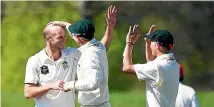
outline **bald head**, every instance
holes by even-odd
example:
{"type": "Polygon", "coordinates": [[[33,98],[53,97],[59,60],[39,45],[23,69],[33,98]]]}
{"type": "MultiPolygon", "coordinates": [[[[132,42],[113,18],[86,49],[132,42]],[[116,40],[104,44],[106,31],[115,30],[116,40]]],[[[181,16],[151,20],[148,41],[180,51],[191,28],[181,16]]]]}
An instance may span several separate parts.
{"type": "Polygon", "coordinates": [[[59,26],[47,25],[44,30],[43,33],[43,35],[45,39],[50,37],[54,36],[55,32],[64,32],[64,29],[63,28],[59,26]]]}

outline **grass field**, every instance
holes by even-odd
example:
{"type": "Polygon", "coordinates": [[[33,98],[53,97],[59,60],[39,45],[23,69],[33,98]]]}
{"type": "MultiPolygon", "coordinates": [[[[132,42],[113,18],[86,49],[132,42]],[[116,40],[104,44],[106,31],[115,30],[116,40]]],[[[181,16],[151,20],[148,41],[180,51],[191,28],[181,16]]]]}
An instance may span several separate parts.
{"type": "MultiPolygon", "coordinates": [[[[143,92],[139,91],[135,91],[131,92],[111,92],[110,97],[110,99],[112,107],[145,107],[145,95],[143,90],[143,92]]],[[[2,105],[1,107],[34,107],[34,101],[32,100],[26,100],[23,95],[23,93],[14,93],[6,91],[2,91],[1,93],[2,105]]],[[[199,101],[200,107],[214,107],[214,99],[213,101],[214,96],[214,92],[197,92],[197,96],[199,101]]],[[[80,107],[78,106],[80,105],[76,104],[77,107],[80,107]]]]}

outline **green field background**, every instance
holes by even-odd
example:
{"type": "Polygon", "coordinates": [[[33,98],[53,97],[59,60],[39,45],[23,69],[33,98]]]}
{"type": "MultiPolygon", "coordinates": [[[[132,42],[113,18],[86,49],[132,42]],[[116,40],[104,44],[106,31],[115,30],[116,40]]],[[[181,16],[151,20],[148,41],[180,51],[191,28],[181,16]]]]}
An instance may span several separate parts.
{"type": "MultiPolygon", "coordinates": [[[[99,40],[103,37],[106,26],[105,17],[104,15],[107,11],[108,6],[111,4],[116,5],[118,9],[117,22],[114,30],[112,43],[108,52],[109,70],[109,77],[110,99],[112,107],[145,107],[145,81],[138,81],[136,76],[131,76],[121,72],[122,56],[125,45],[125,39],[129,26],[138,23],[140,26],[140,31],[142,36],[135,46],[133,52],[133,63],[145,63],[144,41],[143,37],[147,32],[149,28],[152,24],[156,24],[158,29],[166,29],[171,32],[175,39],[175,46],[173,51],[178,62],[183,65],[185,78],[183,83],[192,87],[196,90],[197,96],[201,107],[214,107],[214,90],[214,49],[213,45],[214,37],[214,2],[169,2],[171,1],[157,2],[141,1],[137,2],[127,1],[1,1],[1,82],[1,101],[2,107],[34,107],[34,103],[33,100],[26,100],[23,93],[25,69],[28,58],[38,52],[45,47],[45,42],[42,34],[44,28],[48,22],[58,20],[67,21],[71,23],[75,23],[78,20],[85,18],[92,20],[96,28],[95,37],[99,40]]],[[[68,36],[67,37],[66,46],[77,47],[74,41],[68,36]]]]}

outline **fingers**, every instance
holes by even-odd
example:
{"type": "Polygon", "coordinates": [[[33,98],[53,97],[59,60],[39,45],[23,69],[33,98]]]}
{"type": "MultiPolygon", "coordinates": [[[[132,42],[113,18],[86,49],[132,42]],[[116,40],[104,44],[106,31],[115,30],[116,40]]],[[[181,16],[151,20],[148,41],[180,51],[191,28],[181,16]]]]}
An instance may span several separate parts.
{"type": "Polygon", "coordinates": [[[58,85],[59,89],[63,89],[64,85],[64,81],[62,81],[60,80],[58,85]]]}
{"type": "Polygon", "coordinates": [[[139,25],[137,24],[135,24],[133,30],[134,35],[135,35],[139,36],[139,25]]]}
{"type": "Polygon", "coordinates": [[[138,24],[137,23],[136,28],[135,34],[136,34],[139,39],[140,35],[140,29],[138,24]]]}
{"type": "Polygon", "coordinates": [[[110,7],[110,16],[112,14],[113,6],[112,4],[110,7]]]}
{"type": "Polygon", "coordinates": [[[113,15],[116,15],[117,10],[115,6],[114,5],[112,11],[113,15]]]}
{"type": "Polygon", "coordinates": [[[132,26],[129,27],[129,32],[128,33],[129,35],[132,34],[132,26]]]}
{"type": "Polygon", "coordinates": [[[156,26],[156,25],[153,24],[150,28],[149,32],[147,33],[150,34],[154,31],[154,30],[156,26]]]}
{"type": "Polygon", "coordinates": [[[104,14],[106,19],[106,21],[108,21],[108,17],[107,14],[104,14]]]}
{"type": "Polygon", "coordinates": [[[112,16],[116,16],[117,12],[117,10],[116,6],[111,5],[110,7],[109,5],[108,12],[108,16],[107,14],[108,18],[108,19],[112,16]]]}
{"type": "Polygon", "coordinates": [[[136,23],[133,28],[133,31],[132,31],[135,35],[136,31],[136,23]]]}
{"type": "Polygon", "coordinates": [[[109,6],[108,11],[108,15],[107,16],[109,20],[111,13],[111,6],[109,6]]]}

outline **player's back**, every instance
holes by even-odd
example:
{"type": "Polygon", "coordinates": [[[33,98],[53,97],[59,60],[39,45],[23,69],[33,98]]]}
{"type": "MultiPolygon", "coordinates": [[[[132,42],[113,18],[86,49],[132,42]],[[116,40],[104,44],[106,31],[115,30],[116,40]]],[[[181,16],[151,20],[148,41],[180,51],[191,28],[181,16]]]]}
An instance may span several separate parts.
{"type": "Polygon", "coordinates": [[[161,103],[162,101],[165,106],[163,107],[167,107],[166,105],[170,105],[168,107],[174,107],[171,105],[175,105],[176,98],[178,90],[179,78],[179,72],[178,65],[176,61],[177,60],[163,60],[163,62],[161,63],[159,67],[160,71],[160,80],[162,80],[162,83],[159,88],[160,91],[161,103]]]}
{"type": "Polygon", "coordinates": [[[155,101],[151,99],[148,103],[149,107],[174,107],[176,99],[178,89],[179,81],[179,70],[177,61],[174,58],[173,54],[167,54],[155,59],[156,64],[153,66],[157,66],[157,70],[158,74],[157,79],[155,83],[156,84],[148,85],[147,84],[147,88],[150,88],[150,92],[147,92],[148,95],[146,96],[153,96],[153,99],[155,98],[156,100],[155,104],[153,104],[154,102],[155,101]]]}

